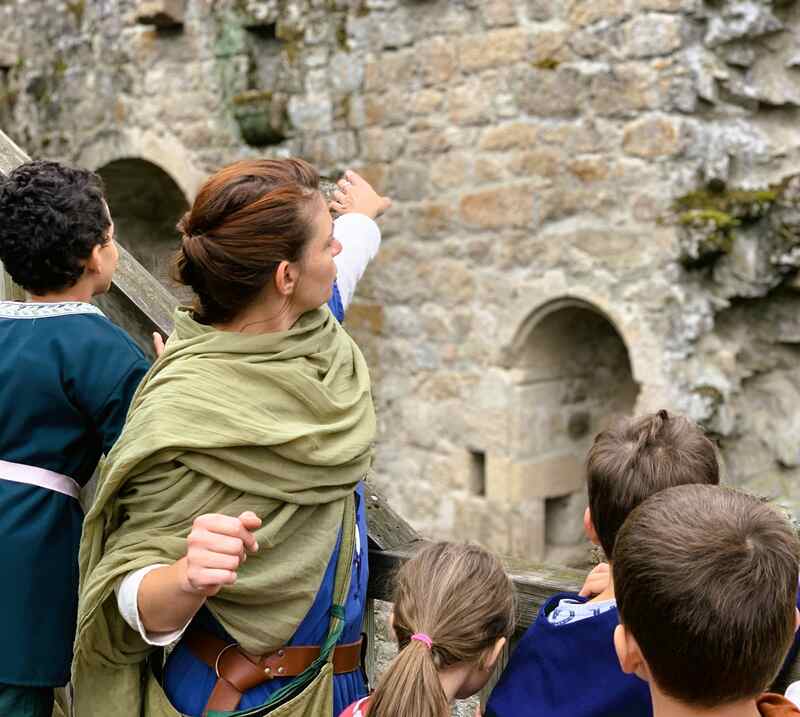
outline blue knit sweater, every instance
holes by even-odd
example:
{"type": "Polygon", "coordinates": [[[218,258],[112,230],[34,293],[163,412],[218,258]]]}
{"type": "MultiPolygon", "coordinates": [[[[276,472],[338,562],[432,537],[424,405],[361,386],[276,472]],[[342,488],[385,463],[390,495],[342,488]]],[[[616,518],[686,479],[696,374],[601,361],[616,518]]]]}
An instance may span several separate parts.
{"type": "Polygon", "coordinates": [[[552,597],[542,606],[535,621],[520,640],[487,705],[486,717],[651,717],[652,711],[649,689],[644,681],[622,672],[613,645],[613,632],[619,622],[616,607],[595,616],[562,625],[552,625],[546,617],[565,597],[581,602],[587,601],[573,593],[562,593],[552,597]]]}
{"type": "MultiPolygon", "coordinates": [[[[618,622],[618,611],[614,608],[595,616],[561,625],[550,624],[547,617],[562,599],[568,598],[583,603],[586,599],[572,593],[561,593],[552,597],[542,606],[535,621],[521,639],[488,702],[485,717],[652,717],[652,709],[649,688],[645,682],[621,671],[613,643],[613,634],[618,622]]],[[[784,670],[795,660],[800,646],[800,636],[796,634],[794,643],[784,663],[784,670]]],[[[800,590],[796,603],[800,610],[800,590]]]]}

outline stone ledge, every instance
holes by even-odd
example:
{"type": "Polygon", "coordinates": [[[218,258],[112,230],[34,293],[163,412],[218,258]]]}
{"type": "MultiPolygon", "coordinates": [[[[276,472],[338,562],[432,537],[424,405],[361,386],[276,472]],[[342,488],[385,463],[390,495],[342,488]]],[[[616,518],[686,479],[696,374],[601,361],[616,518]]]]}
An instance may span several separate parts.
{"type": "Polygon", "coordinates": [[[182,27],[184,22],[185,10],[185,0],[139,0],[136,10],[136,20],[139,24],[154,25],[159,29],[172,29],[182,27]]]}
{"type": "Polygon", "coordinates": [[[582,463],[576,456],[569,454],[547,456],[534,460],[521,461],[488,452],[486,458],[486,493],[488,498],[512,504],[537,499],[565,496],[583,489],[585,476],[582,463]]]}

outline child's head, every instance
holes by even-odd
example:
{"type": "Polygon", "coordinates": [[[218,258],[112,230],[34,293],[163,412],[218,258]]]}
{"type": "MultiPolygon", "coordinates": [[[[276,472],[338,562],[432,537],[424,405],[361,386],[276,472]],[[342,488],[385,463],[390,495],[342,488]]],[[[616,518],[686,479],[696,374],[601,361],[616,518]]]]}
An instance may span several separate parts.
{"type": "Polygon", "coordinates": [[[652,688],[686,705],[706,709],[752,698],[763,691],[776,675],[791,644],[796,626],[796,601],[800,548],[795,532],[787,520],[772,507],[751,496],[720,486],[687,485],[665,490],[648,499],[631,514],[619,534],[615,548],[614,579],[621,624],[614,637],[622,668],[652,682],[652,688]]]}
{"type": "Polygon", "coordinates": [[[585,525],[590,537],[601,545],[608,559],[613,561],[614,543],[618,532],[630,512],[650,496],[666,488],[687,484],[719,484],[719,470],[716,449],[700,427],[686,417],[661,411],[636,418],[626,419],[599,434],[588,454],[587,465],[589,506],[585,518],[585,525]]]}
{"type": "Polygon", "coordinates": [[[108,288],[117,260],[117,251],[113,241],[113,225],[103,196],[102,183],[97,175],[87,170],[73,168],[51,161],[34,161],[19,166],[5,178],[0,178],[0,259],[13,281],[36,296],[69,289],[90,272],[93,293],[100,293],[108,288]]]}
{"type": "Polygon", "coordinates": [[[417,717],[444,717],[450,714],[448,700],[440,680],[440,673],[458,674],[457,689],[453,697],[464,698],[473,694],[484,686],[507,639],[513,633],[515,617],[512,586],[499,559],[478,546],[440,542],[426,546],[400,569],[396,579],[393,613],[393,625],[400,651],[383,676],[370,704],[369,717],[394,717],[399,714],[417,717]]]}

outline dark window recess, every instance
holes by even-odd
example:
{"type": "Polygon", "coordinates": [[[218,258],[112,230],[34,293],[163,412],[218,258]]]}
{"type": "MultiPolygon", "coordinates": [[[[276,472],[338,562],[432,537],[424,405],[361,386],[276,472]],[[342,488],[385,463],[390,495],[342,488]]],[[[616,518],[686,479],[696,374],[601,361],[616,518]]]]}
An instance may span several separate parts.
{"type": "Polygon", "coordinates": [[[258,39],[264,41],[279,41],[277,37],[277,23],[268,23],[266,24],[252,25],[246,26],[245,29],[258,39]]]}
{"type": "Polygon", "coordinates": [[[470,450],[471,459],[470,464],[469,489],[472,494],[478,496],[486,496],[486,459],[485,452],[476,450],[470,450]]]}

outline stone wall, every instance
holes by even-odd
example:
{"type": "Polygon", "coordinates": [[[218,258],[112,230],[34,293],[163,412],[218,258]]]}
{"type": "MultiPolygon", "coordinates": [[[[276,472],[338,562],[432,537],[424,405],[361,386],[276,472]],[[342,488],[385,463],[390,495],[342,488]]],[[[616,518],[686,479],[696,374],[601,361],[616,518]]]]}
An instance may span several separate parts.
{"type": "Polygon", "coordinates": [[[129,246],[162,274],[173,222],[208,172],[239,157],[303,155],[329,175],[355,167],[397,200],[383,224],[385,241],[346,320],[372,365],[381,428],[375,473],[398,509],[427,535],[479,539],[495,550],[560,560],[580,560],[581,460],[592,435],[614,413],[668,406],[700,419],[719,437],[731,481],[795,503],[800,497],[795,405],[800,394],[798,294],[798,189],[792,181],[800,153],[800,2],[790,0],[190,0],[0,0],[0,126],[32,154],[77,162],[102,171],[129,246]],[[172,193],[151,215],[139,211],[136,186],[172,193]]]}

